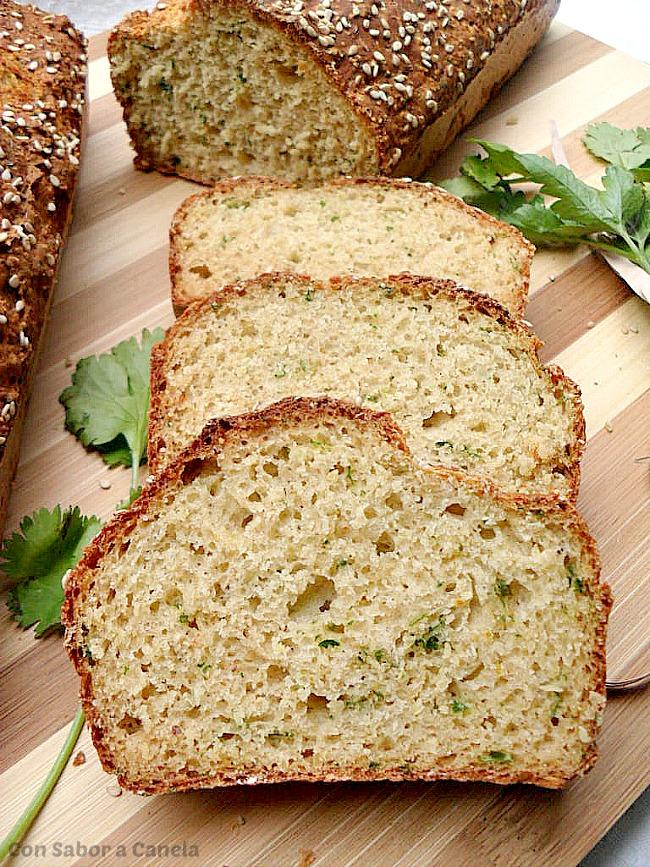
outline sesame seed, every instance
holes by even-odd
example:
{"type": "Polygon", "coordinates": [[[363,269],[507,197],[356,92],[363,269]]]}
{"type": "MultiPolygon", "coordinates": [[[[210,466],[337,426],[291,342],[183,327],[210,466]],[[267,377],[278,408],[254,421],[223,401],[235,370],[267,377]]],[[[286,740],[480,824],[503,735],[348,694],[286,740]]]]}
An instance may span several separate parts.
{"type": "Polygon", "coordinates": [[[481,53],[480,58],[481,61],[484,61],[488,59],[490,55],[489,51],[486,50],[481,53]]]}
{"type": "Polygon", "coordinates": [[[6,325],[8,321],[7,316],[3,314],[0,314],[0,324],[2,325],[6,325]]]}
{"type": "Polygon", "coordinates": [[[385,60],[385,56],[379,51],[374,51],[373,54],[374,59],[380,62],[386,61],[385,60]]]}
{"type": "Polygon", "coordinates": [[[48,213],[49,212],[55,212],[56,210],[56,204],[53,202],[49,202],[47,206],[48,213]]]}
{"type": "Polygon", "coordinates": [[[12,274],[8,281],[8,285],[13,289],[17,289],[20,285],[20,277],[16,274],[12,274]]]}
{"type": "Polygon", "coordinates": [[[29,339],[22,330],[19,333],[19,342],[22,347],[27,347],[30,343],[29,339]]]}
{"type": "Polygon", "coordinates": [[[57,188],[60,187],[60,181],[56,175],[51,174],[49,177],[50,182],[53,186],[57,188]]]}
{"type": "Polygon", "coordinates": [[[24,300],[20,299],[15,303],[15,308],[16,312],[21,312],[25,309],[25,304],[24,300]]]}

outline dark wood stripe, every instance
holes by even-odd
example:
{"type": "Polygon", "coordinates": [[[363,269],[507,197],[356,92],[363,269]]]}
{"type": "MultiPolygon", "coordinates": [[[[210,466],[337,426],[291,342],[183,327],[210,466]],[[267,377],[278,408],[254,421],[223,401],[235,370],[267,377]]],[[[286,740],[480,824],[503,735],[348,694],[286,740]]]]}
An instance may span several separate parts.
{"type": "MultiPolygon", "coordinates": [[[[185,840],[198,846],[200,853],[210,852],[216,838],[223,841],[219,854],[219,864],[252,864],[263,835],[279,833],[318,802],[334,796],[344,789],[343,785],[326,786],[298,783],[273,786],[273,808],[269,811],[269,787],[236,787],[175,795],[156,798],[136,814],[101,841],[114,847],[122,843],[131,853],[135,844],[142,842],[158,845],[180,843],[185,840]],[[233,849],[245,846],[250,842],[250,858],[231,860],[233,849]],[[174,811],[170,801],[179,800],[179,811],[174,811]],[[242,816],[245,824],[240,824],[242,816]]],[[[115,860],[110,852],[103,859],[81,859],[75,863],[75,867],[114,866],[115,860]]],[[[127,863],[155,863],[151,859],[144,859],[127,863]]],[[[210,863],[198,857],[196,864],[210,863]]]]}
{"type": "Polygon", "coordinates": [[[109,34],[109,32],[107,31],[90,37],[89,42],[88,53],[89,61],[91,62],[100,58],[106,55],[106,51],[109,34]]]}
{"type": "Polygon", "coordinates": [[[598,255],[590,254],[532,295],[525,314],[537,335],[545,342],[539,355],[546,362],[556,356],[580,337],[591,327],[605,318],[631,297],[632,293],[626,285],[598,255]]]}
{"type": "MultiPolygon", "coordinates": [[[[60,634],[54,634],[35,641],[27,651],[2,670],[3,686],[0,697],[0,773],[2,773],[58,730],[74,717],[77,708],[79,685],[78,679],[67,658],[60,634]]],[[[17,629],[16,624],[11,623],[7,628],[17,629]]]]}

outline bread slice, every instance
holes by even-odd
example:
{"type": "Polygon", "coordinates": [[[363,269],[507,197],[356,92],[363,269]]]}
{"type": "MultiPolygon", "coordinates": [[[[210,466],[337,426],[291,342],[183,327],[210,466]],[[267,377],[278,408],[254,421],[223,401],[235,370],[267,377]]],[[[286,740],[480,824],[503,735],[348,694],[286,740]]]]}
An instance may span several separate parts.
{"type": "Polygon", "coordinates": [[[561,787],[595,763],[595,740],[605,699],[605,631],[611,601],[608,587],[599,583],[598,555],[585,525],[572,506],[553,498],[499,495],[491,485],[443,468],[423,468],[411,459],[401,433],[388,416],[323,398],[286,400],[258,413],[209,423],[194,444],[149,485],[129,510],[117,513],[93,541],[67,582],[63,615],[68,652],[80,675],[83,704],[103,766],[127,789],[148,792],[291,780],[458,779],[561,787]]]}
{"type": "Polygon", "coordinates": [[[173,304],[177,310],[229,283],[272,271],[305,272],[322,281],[338,275],[383,276],[404,272],[447,278],[493,297],[518,316],[524,313],[534,247],[517,231],[432,185],[384,179],[345,179],[305,189],[268,178],[241,178],[218,183],[214,189],[189,197],[177,211],[170,232],[170,268],[173,304]]]}
{"type": "Polygon", "coordinates": [[[578,388],[555,367],[543,368],[537,356],[538,339],[490,298],[459,289],[454,283],[404,275],[380,280],[374,278],[348,279],[326,284],[293,274],[275,274],[232,285],[187,309],[153,350],[149,442],[149,462],[155,472],[197,436],[208,419],[258,409],[290,395],[329,395],[391,412],[418,460],[458,467],[472,474],[485,475],[505,490],[557,492],[571,499],[577,495],[580,457],[584,442],[584,424],[578,388]]]}

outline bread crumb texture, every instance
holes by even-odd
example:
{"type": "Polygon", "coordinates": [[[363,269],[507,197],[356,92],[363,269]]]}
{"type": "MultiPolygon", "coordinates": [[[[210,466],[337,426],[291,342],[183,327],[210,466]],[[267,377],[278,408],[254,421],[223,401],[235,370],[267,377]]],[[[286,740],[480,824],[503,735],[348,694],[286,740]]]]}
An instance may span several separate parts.
{"type": "Polygon", "coordinates": [[[337,275],[376,276],[409,272],[450,279],[495,298],[516,315],[524,312],[533,249],[519,232],[467,206],[454,197],[430,185],[386,180],[344,180],[311,188],[297,188],[260,178],[221,182],[213,191],[191,197],[180,209],[171,231],[173,295],[176,306],[184,306],[228,283],[271,271],[294,271],[325,280],[337,275]]]}
{"type": "Polygon", "coordinates": [[[208,181],[231,175],[262,173],[307,180],[334,173],[378,174],[374,141],[343,96],[302,46],[293,43],[274,27],[253,19],[246,10],[231,9],[227,4],[210,4],[202,13],[186,12],[178,3],[173,16],[161,27],[149,26],[145,19],[131,37],[118,37],[111,52],[112,74],[116,90],[125,105],[132,134],[138,143],[141,167],[161,167],[208,181]]]}
{"type": "Polygon", "coordinates": [[[452,283],[409,278],[345,280],[335,286],[292,275],[271,275],[233,286],[185,312],[154,351],[150,427],[150,464],[157,469],[193,440],[209,419],[254,410],[291,395],[328,395],[392,413],[418,460],[458,467],[488,477],[503,489],[576,494],[579,453],[582,447],[582,413],[576,387],[554,370],[542,368],[536,354],[536,339],[488,299],[458,290],[452,283]]]}
{"type": "Polygon", "coordinates": [[[223,425],[213,423],[214,442],[197,447],[159,478],[130,510],[117,516],[94,542],[68,584],[65,611],[68,649],[84,679],[85,704],[102,761],[127,787],[147,791],[288,779],[456,778],[563,785],[595,760],[594,742],[604,701],[604,632],[609,602],[608,589],[600,585],[593,543],[572,507],[551,500],[499,497],[477,483],[444,470],[421,468],[402,450],[392,422],[354,407],[310,409],[316,403],[304,400],[223,425]]]}

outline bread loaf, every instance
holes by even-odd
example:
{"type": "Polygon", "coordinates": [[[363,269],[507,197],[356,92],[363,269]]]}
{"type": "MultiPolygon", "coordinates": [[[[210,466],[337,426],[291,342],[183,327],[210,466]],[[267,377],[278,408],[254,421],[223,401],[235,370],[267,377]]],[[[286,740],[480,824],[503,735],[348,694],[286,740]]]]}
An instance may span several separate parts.
{"type": "Polygon", "coordinates": [[[0,534],[4,523],[10,487],[18,460],[21,432],[37,358],[53,292],[57,268],[66,232],[71,220],[74,189],[77,178],[85,92],[86,59],[84,38],[65,18],[7,0],[0,0],[0,81],[2,96],[2,123],[0,127],[0,534]]]}
{"type": "Polygon", "coordinates": [[[596,761],[595,739],[605,698],[605,633],[611,595],[601,583],[595,545],[574,508],[551,497],[500,496],[490,485],[442,468],[424,469],[411,460],[402,437],[389,416],[327,400],[288,400],[257,414],[209,423],[197,441],[148,486],[131,508],[116,515],[93,541],[67,583],[63,615],[67,649],[81,678],[81,698],[103,766],[127,789],[150,792],[291,780],[459,779],[562,787],[596,761]]]}
{"type": "Polygon", "coordinates": [[[580,457],[584,442],[584,425],[578,388],[556,368],[543,368],[537,357],[538,340],[493,300],[457,288],[453,282],[411,277],[347,279],[327,284],[292,274],[276,274],[233,285],[188,308],[153,350],[149,434],[149,463],[155,472],[197,436],[210,418],[247,412],[288,396],[328,394],[392,413],[418,460],[443,464],[488,477],[505,490],[557,492],[572,499],[577,495],[580,457]]]}
{"type": "Polygon", "coordinates": [[[108,47],[115,92],[123,107],[138,166],[209,182],[224,176],[260,174],[309,181],[339,175],[419,175],[457,135],[516,70],[543,35],[559,5],[559,0],[360,0],[169,0],[163,9],[129,15],[112,33],[108,47]]]}
{"type": "Polygon", "coordinates": [[[383,276],[404,271],[452,279],[478,292],[490,294],[516,315],[521,315],[525,307],[533,248],[518,231],[471,207],[432,185],[384,179],[342,179],[309,188],[293,186],[277,180],[250,177],[219,182],[214,189],[189,197],[177,211],[170,232],[170,269],[173,305],[177,311],[228,283],[272,271],[306,272],[318,279],[328,279],[336,275],[383,276]]]}

